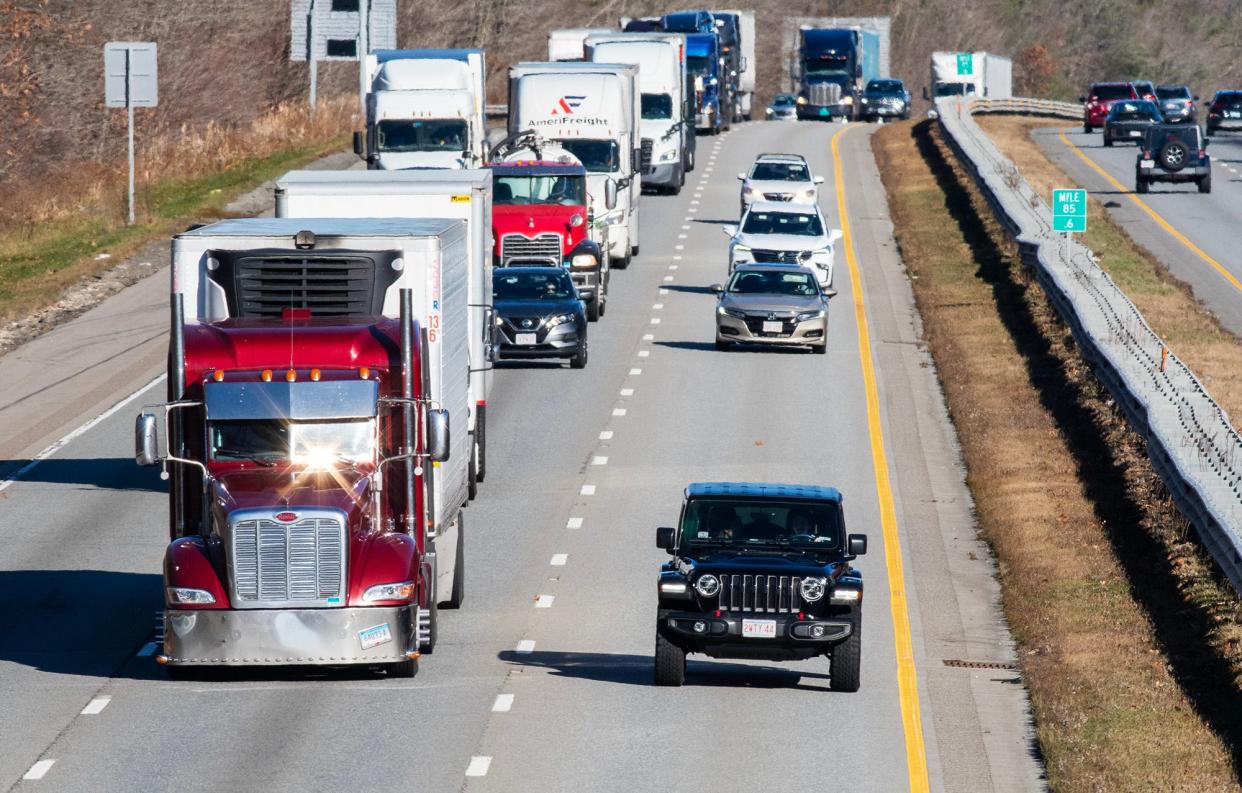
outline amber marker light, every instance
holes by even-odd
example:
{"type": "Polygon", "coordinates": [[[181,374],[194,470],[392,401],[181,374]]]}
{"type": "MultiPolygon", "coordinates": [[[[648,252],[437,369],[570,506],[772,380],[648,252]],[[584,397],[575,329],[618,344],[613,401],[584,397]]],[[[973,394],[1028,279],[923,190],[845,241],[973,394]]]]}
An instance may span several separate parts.
{"type": "Polygon", "coordinates": [[[297,376],[295,370],[290,369],[286,372],[285,377],[286,381],[291,383],[296,381],[297,376]]]}
{"type": "Polygon", "coordinates": [[[370,371],[369,367],[364,366],[359,368],[359,374],[360,378],[365,380],[369,379],[370,371]]]}
{"type": "Polygon", "coordinates": [[[310,372],[310,379],[313,381],[319,381],[321,377],[321,371],[317,368],[313,368],[310,372]]]}
{"type": "Polygon", "coordinates": [[[261,377],[262,381],[266,382],[270,382],[272,379],[272,370],[268,369],[262,370],[261,377]]]}
{"type": "Polygon", "coordinates": [[[214,381],[219,382],[223,381],[224,377],[224,371],[218,369],[213,371],[213,377],[214,381]]]}

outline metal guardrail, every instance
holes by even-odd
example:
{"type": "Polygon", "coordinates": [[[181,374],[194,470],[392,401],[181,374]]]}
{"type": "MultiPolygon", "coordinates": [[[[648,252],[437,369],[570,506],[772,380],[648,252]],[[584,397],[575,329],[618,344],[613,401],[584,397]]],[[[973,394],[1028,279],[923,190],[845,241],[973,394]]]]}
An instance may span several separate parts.
{"type": "Polygon", "coordinates": [[[1018,244],[1022,261],[1033,268],[1042,287],[1073,334],[1083,354],[1145,441],[1150,460],[1183,514],[1195,527],[1201,540],[1237,591],[1242,593],[1242,437],[1191,370],[1164,343],[1084,245],[1051,232],[1051,210],[971,117],[979,113],[1014,113],[1081,120],[1082,105],[1033,99],[986,100],[946,98],[935,103],[939,121],[947,142],[980,189],[1006,231],[1018,244]]]}

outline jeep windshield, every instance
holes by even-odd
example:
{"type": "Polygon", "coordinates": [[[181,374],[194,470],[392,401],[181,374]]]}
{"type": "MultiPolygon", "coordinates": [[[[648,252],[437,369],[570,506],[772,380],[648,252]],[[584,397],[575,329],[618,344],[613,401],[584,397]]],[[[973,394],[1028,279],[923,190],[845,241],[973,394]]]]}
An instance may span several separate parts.
{"type": "Polygon", "coordinates": [[[569,139],[555,141],[563,148],[571,153],[578,159],[588,172],[596,173],[603,172],[614,172],[619,169],[620,152],[618,144],[614,140],[591,139],[569,139]]]}
{"type": "Polygon", "coordinates": [[[341,463],[348,465],[374,459],[375,422],[372,418],[312,420],[254,419],[210,421],[208,430],[211,460],[242,460],[271,463],[280,459],[319,468],[329,468],[341,463]]]}
{"type": "Polygon", "coordinates": [[[785,501],[719,498],[697,498],[688,503],[682,516],[682,547],[709,546],[750,547],[794,547],[828,550],[840,548],[843,526],[840,504],[826,501],[785,501]]]}
{"type": "Polygon", "coordinates": [[[382,152],[404,152],[445,151],[462,152],[469,148],[467,123],[463,120],[449,119],[447,120],[387,120],[378,122],[376,133],[376,149],[382,152]]]}
{"type": "Polygon", "coordinates": [[[497,175],[494,179],[493,201],[494,205],[564,205],[581,206],[585,205],[585,177],[569,175],[543,176],[503,176],[497,175]]]}

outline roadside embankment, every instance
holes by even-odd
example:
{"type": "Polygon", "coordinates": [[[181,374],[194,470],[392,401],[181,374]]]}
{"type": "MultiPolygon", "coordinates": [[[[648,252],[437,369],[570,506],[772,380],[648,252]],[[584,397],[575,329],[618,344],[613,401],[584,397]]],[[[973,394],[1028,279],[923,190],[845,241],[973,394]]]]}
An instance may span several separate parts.
{"type": "MultiPolygon", "coordinates": [[[[876,133],[873,145],[887,191],[897,240],[911,276],[926,335],[962,445],[981,532],[998,556],[1005,611],[1017,642],[1052,788],[1058,791],[1236,790],[1242,709],[1238,709],[1241,662],[1238,600],[1197,544],[1148,463],[1144,447],[1076,351],[1071,336],[932,126],[925,122],[896,124],[876,133]]],[[[1186,293],[1155,278],[1147,291],[1165,299],[1186,293]]]]}

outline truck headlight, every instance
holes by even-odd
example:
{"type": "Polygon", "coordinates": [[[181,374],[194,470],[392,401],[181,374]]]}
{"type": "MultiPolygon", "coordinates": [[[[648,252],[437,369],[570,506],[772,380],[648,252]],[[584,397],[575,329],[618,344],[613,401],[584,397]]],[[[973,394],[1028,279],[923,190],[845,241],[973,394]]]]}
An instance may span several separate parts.
{"type": "Polygon", "coordinates": [[[209,591],[201,589],[176,587],[167,587],[166,590],[168,603],[179,605],[207,605],[216,603],[215,597],[209,591]]]}
{"type": "Polygon", "coordinates": [[[825,311],[821,309],[822,310],[810,311],[801,313],[796,316],[796,321],[799,322],[807,321],[821,318],[825,315],[825,311]]]}
{"type": "Polygon", "coordinates": [[[659,162],[670,162],[676,159],[678,155],[678,152],[676,148],[671,148],[662,153],[659,158],[659,162]]]}
{"type": "Polygon", "coordinates": [[[796,100],[796,104],[803,105],[807,104],[807,98],[800,96],[796,100]]]}
{"type": "Polygon", "coordinates": [[[826,590],[826,579],[819,577],[809,577],[803,579],[800,585],[800,594],[804,601],[812,603],[817,602],[823,598],[826,590]]]}
{"type": "Polygon", "coordinates": [[[546,327],[551,328],[567,323],[571,322],[575,319],[573,314],[560,314],[552,317],[546,321],[546,327]]]}
{"type": "Polygon", "coordinates": [[[698,578],[694,585],[696,591],[702,596],[706,598],[711,598],[718,594],[720,587],[720,582],[718,578],[711,574],[706,574],[698,578]]]}
{"type": "Polygon", "coordinates": [[[414,598],[416,591],[415,581],[405,581],[376,585],[368,588],[363,595],[363,600],[367,602],[398,601],[409,601],[414,598]]]}
{"type": "Polygon", "coordinates": [[[862,104],[868,104],[869,102],[868,98],[866,97],[862,97],[860,101],[861,101],[862,104]]]}
{"type": "Polygon", "coordinates": [[[584,221],[582,215],[578,213],[576,213],[571,216],[570,221],[570,225],[575,228],[581,226],[584,221]]]}
{"type": "Polygon", "coordinates": [[[853,104],[853,96],[846,96],[843,100],[843,104],[848,106],[853,104]]]}
{"type": "Polygon", "coordinates": [[[575,254],[571,259],[571,269],[589,269],[593,268],[598,264],[597,259],[594,254],[587,253],[583,254],[575,254]]]}

